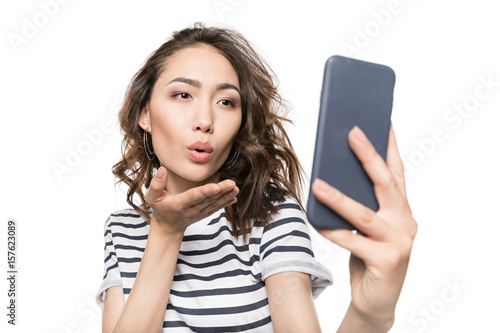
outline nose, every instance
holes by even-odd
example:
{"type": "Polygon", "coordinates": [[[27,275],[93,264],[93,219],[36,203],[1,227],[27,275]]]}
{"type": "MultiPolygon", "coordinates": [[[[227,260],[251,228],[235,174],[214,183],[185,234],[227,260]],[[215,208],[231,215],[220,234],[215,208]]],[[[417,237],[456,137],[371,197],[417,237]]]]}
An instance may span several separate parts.
{"type": "Polygon", "coordinates": [[[193,123],[192,127],[193,131],[200,131],[203,133],[213,133],[213,118],[212,109],[209,103],[200,103],[193,114],[193,123]]]}

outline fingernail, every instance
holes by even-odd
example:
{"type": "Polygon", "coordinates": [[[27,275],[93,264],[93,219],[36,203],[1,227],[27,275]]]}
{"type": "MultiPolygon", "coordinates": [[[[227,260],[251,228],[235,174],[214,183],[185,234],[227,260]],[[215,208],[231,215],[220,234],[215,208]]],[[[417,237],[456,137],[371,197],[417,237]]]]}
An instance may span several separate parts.
{"type": "Polygon", "coordinates": [[[357,141],[361,143],[366,143],[368,140],[366,136],[362,130],[357,126],[354,126],[352,130],[354,131],[354,136],[357,141]]]}
{"type": "Polygon", "coordinates": [[[327,183],[324,181],[320,179],[315,179],[313,186],[315,186],[315,188],[321,192],[326,193],[328,193],[332,191],[332,187],[327,183]]]}
{"type": "Polygon", "coordinates": [[[161,167],[160,167],[157,172],[156,174],[156,178],[159,180],[161,180],[164,176],[165,174],[165,170],[161,167]]]}

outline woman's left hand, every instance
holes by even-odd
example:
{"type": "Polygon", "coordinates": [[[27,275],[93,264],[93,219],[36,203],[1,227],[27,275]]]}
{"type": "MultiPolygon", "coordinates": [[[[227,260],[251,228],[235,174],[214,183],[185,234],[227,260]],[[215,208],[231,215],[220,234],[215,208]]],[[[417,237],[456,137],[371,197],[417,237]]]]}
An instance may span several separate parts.
{"type": "Polygon", "coordinates": [[[362,164],[365,170],[373,182],[375,194],[379,204],[379,210],[376,212],[350,198],[321,180],[315,180],[312,190],[318,200],[335,211],[356,227],[362,233],[354,233],[349,230],[336,230],[324,229],[318,230],[322,235],[338,245],[350,251],[351,304],[339,331],[359,331],[363,327],[371,327],[370,332],[385,332],[393,325],[395,309],[405,278],[415,235],[417,231],[417,224],[414,219],[407,199],[403,164],[398,151],[394,132],[391,125],[388,144],[387,163],[383,160],[361,130],[356,127],[349,132],[348,138],[350,146],[362,164]]]}

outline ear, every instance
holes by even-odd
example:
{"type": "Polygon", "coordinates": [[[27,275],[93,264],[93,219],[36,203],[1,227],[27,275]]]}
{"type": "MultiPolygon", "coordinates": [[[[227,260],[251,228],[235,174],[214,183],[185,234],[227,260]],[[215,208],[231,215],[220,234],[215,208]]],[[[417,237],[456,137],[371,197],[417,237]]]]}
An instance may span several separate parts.
{"type": "Polygon", "coordinates": [[[146,131],[151,131],[150,118],[149,106],[147,103],[146,105],[141,111],[139,122],[140,127],[144,129],[146,131]]]}

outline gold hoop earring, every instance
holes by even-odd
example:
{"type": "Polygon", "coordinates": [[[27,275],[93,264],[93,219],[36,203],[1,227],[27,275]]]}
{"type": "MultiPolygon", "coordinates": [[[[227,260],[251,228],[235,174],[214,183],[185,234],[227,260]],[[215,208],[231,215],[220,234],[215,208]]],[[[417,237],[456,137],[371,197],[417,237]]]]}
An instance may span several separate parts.
{"type": "Polygon", "coordinates": [[[148,159],[151,161],[154,159],[155,155],[154,151],[151,150],[149,146],[149,140],[147,136],[148,136],[149,133],[151,136],[151,142],[152,140],[152,136],[148,131],[144,131],[143,140],[145,151],[145,153],[148,159]]]}

